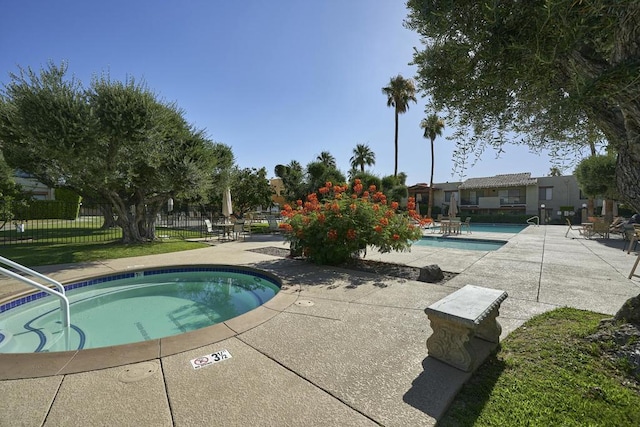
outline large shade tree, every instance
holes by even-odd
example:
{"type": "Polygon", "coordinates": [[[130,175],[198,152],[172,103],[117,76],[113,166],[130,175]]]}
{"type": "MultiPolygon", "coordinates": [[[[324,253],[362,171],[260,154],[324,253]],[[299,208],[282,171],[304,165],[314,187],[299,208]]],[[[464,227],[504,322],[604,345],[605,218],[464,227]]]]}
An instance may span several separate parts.
{"type": "Polygon", "coordinates": [[[394,176],[397,176],[398,172],[398,138],[399,116],[400,114],[404,114],[409,108],[410,102],[417,102],[415,95],[416,91],[415,85],[412,79],[405,79],[402,75],[398,75],[391,78],[388,85],[382,88],[382,92],[387,98],[387,106],[394,108],[395,123],[394,138],[395,155],[394,172],[394,176]]]}
{"type": "Polygon", "coordinates": [[[232,202],[234,210],[244,214],[257,209],[259,207],[266,208],[271,207],[273,191],[267,178],[267,172],[265,167],[259,169],[253,168],[235,169],[231,175],[231,186],[232,202]]]}
{"type": "Polygon", "coordinates": [[[429,116],[421,121],[420,125],[424,130],[423,136],[430,140],[431,164],[430,177],[429,192],[427,216],[431,219],[433,203],[433,179],[435,163],[434,148],[434,142],[437,136],[441,136],[445,126],[444,121],[435,114],[430,114],[429,116]]]}
{"type": "Polygon", "coordinates": [[[375,154],[370,148],[367,144],[357,144],[353,151],[353,155],[350,159],[350,165],[354,170],[359,168],[361,173],[364,173],[365,169],[364,170],[365,166],[371,166],[375,164],[375,154]]]}
{"type": "Polygon", "coordinates": [[[499,149],[506,142],[521,141],[534,148],[556,149],[573,144],[580,146],[603,137],[617,151],[616,182],[622,196],[636,211],[640,209],[640,59],[640,2],[612,0],[577,1],[571,0],[550,0],[478,2],[474,0],[447,1],[425,0],[409,0],[406,25],[421,35],[423,48],[415,53],[414,62],[418,67],[418,86],[432,100],[434,109],[448,109],[448,124],[457,128],[460,137],[457,153],[482,152],[484,146],[491,145],[499,149]]]}
{"type": "Polygon", "coordinates": [[[128,78],[125,82],[113,81],[107,76],[95,77],[88,88],[84,88],[80,82],[66,76],[67,66],[50,65],[38,73],[28,68],[11,75],[1,94],[0,105],[0,145],[9,164],[33,175],[41,181],[51,186],[65,186],[90,199],[110,203],[116,215],[116,224],[123,230],[123,242],[141,242],[155,239],[155,216],[169,199],[207,191],[211,183],[210,172],[215,165],[214,146],[203,133],[187,123],[182,112],[173,104],[162,101],[145,85],[128,78]]]}
{"type": "Polygon", "coordinates": [[[31,195],[23,190],[21,186],[15,182],[14,175],[14,171],[6,162],[1,152],[0,154],[0,231],[4,228],[8,222],[15,218],[15,210],[19,207],[26,206],[27,202],[31,199],[31,195]]]}

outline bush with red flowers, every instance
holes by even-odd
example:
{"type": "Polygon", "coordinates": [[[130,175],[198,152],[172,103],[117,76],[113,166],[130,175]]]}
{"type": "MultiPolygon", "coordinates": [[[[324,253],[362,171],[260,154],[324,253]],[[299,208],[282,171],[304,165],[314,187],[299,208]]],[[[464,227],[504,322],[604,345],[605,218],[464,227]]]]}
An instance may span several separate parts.
{"type": "Polygon", "coordinates": [[[363,253],[368,245],[382,252],[410,250],[411,242],[421,238],[421,231],[416,221],[423,221],[415,211],[415,201],[409,198],[407,213],[398,212],[398,202],[387,203],[386,196],[372,185],[366,192],[360,180],[356,180],[352,191],[348,191],[347,186],[333,185],[329,181],[315,193],[308,196],[306,201],[298,200],[295,206],[285,205],[282,215],[286,218],[280,226],[284,231],[293,255],[301,255],[315,263],[334,265],[340,264],[363,253]]]}

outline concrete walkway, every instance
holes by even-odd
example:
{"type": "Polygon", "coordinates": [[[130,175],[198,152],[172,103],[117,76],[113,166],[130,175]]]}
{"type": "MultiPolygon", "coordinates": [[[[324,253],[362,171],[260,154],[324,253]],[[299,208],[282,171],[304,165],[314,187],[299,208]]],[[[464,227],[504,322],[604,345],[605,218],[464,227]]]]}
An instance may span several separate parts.
{"type": "MultiPolygon", "coordinates": [[[[478,233],[461,237],[508,239],[507,245],[494,252],[442,249],[415,246],[410,253],[368,254],[367,258],[418,266],[438,264],[443,270],[460,273],[442,286],[310,264],[246,251],[264,246],[286,247],[278,237],[253,236],[245,242],[230,242],[194,251],[66,266],[49,266],[38,269],[60,281],[130,269],[163,265],[212,263],[245,265],[273,272],[285,282],[286,305],[256,309],[272,313],[263,321],[255,321],[250,328],[226,324],[231,333],[192,350],[138,363],[85,372],[0,381],[0,425],[49,426],[84,425],[135,426],[263,426],[434,426],[469,375],[428,357],[425,342],[431,332],[424,308],[468,283],[507,291],[509,295],[499,311],[504,337],[532,316],[564,305],[613,315],[627,299],[640,293],[640,278],[626,279],[637,256],[622,251],[623,242],[615,237],[608,240],[586,240],[574,233],[565,238],[566,226],[532,226],[517,235],[478,233]],[[228,350],[233,358],[194,371],[189,360],[224,349],[228,350]]],[[[21,288],[9,280],[0,280],[0,298],[21,288]]],[[[12,366],[0,358],[0,378],[5,378],[12,366]]],[[[24,361],[21,370],[38,369],[24,361]]]]}

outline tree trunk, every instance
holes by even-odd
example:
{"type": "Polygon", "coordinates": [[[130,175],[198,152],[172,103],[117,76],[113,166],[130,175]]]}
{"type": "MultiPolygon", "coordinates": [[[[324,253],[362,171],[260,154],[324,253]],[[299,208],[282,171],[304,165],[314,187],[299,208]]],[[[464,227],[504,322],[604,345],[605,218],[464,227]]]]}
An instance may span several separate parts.
{"type": "Polygon", "coordinates": [[[618,153],[616,169],[616,175],[617,187],[625,202],[629,204],[636,212],[640,212],[640,143],[636,143],[635,147],[625,146],[619,148],[618,153]]]}
{"type": "Polygon", "coordinates": [[[399,114],[396,108],[395,113],[395,160],[394,173],[394,177],[398,176],[397,175],[398,167],[398,126],[399,114]]]}
{"type": "Polygon", "coordinates": [[[121,242],[126,244],[133,243],[143,243],[155,240],[155,214],[154,212],[153,217],[148,217],[145,202],[148,202],[142,197],[134,197],[137,201],[126,200],[121,199],[118,194],[110,194],[106,197],[111,201],[114,210],[117,215],[116,223],[122,230],[123,234],[121,242]]]}
{"type": "Polygon", "coordinates": [[[104,221],[100,229],[108,229],[117,226],[116,221],[114,217],[113,207],[108,204],[99,204],[99,208],[102,213],[104,221]]]}
{"type": "Polygon", "coordinates": [[[433,186],[434,164],[435,166],[434,157],[434,139],[431,139],[431,145],[430,143],[431,153],[431,168],[429,188],[429,195],[428,204],[427,217],[432,219],[433,197],[433,186]]]}

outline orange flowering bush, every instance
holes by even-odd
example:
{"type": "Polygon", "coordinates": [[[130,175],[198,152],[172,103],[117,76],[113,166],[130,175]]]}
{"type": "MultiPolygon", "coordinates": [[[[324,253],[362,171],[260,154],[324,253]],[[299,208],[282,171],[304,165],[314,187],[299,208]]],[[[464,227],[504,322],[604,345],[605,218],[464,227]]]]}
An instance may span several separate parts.
{"type": "Polygon", "coordinates": [[[358,257],[370,245],[383,252],[410,250],[411,242],[421,237],[421,230],[415,223],[422,221],[415,210],[415,201],[409,198],[407,213],[400,213],[396,202],[387,203],[386,196],[372,186],[365,192],[360,180],[356,180],[352,189],[348,189],[346,185],[333,185],[329,182],[317,191],[322,199],[315,193],[308,196],[306,201],[297,201],[295,206],[285,205],[282,214],[285,219],[280,226],[291,246],[292,254],[301,255],[318,264],[340,264],[353,257],[358,257]],[[416,220],[411,222],[410,217],[416,220]]]}

